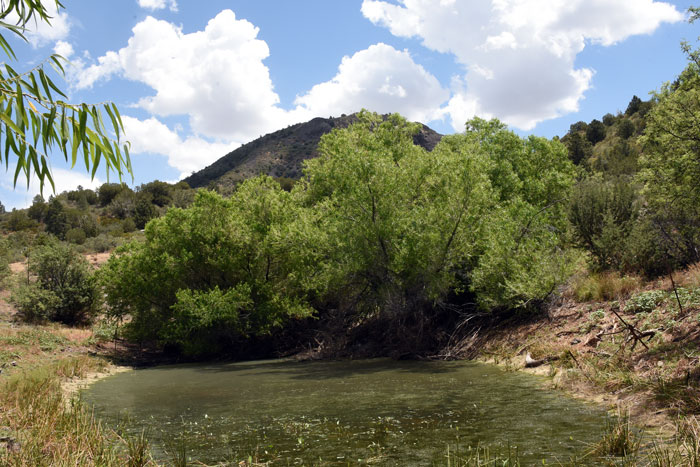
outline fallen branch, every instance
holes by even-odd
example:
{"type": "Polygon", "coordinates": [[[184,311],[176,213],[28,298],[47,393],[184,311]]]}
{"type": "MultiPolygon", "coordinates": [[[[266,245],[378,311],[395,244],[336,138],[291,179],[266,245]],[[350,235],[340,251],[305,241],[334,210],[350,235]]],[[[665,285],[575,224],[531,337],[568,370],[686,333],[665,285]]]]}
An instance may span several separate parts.
{"type": "Polygon", "coordinates": [[[559,360],[560,357],[556,356],[549,356],[542,359],[536,360],[532,358],[529,352],[526,355],[525,364],[525,368],[534,368],[553,361],[559,360]]]}
{"type": "Polygon", "coordinates": [[[643,339],[647,338],[647,341],[654,337],[657,331],[657,330],[640,331],[633,325],[625,321],[615,309],[611,310],[625,327],[625,328],[629,333],[629,335],[625,342],[625,346],[629,341],[634,341],[631,350],[633,352],[637,344],[637,343],[641,343],[645,348],[645,349],[649,350],[648,346],[643,339]]]}

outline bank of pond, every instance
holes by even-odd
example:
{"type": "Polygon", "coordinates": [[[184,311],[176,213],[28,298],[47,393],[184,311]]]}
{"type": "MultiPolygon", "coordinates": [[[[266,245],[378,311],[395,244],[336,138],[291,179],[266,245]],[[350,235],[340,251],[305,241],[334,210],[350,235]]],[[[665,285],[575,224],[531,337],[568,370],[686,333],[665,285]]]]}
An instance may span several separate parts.
{"type": "MultiPolygon", "coordinates": [[[[156,460],[163,462],[192,461],[214,464],[252,460],[273,465],[354,465],[372,463],[383,465],[444,465],[448,455],[454,456],[453,464],[480,446],[489,446],[489,456],[516,459],[523,465],[543,464],[566,465],[591,451],[606,424],[607,413],[599,407],[543,389],[543,377],[505,371],[495,366],[471,362],[394,361],[386,359],[300,362],[285,360],[177,365],[140,369],[107,377],[82,392],[82,399],[95,408],[96,415],[112,427],[121,426],[133,435],[145,434],[156,460]]],[[[585,464],[595,463],[591,456],[585,464]]]]}

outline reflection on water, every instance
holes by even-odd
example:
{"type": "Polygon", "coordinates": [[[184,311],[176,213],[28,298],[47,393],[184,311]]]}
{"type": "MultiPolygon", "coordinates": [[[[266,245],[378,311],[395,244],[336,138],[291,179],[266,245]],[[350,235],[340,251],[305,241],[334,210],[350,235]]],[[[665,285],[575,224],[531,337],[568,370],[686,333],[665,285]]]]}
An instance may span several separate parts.
{"type": "Polygon", "coordinates": [[[244,460],[250,455],[281,465],[326,462],[331,466],[373,462],[383,465],[429,465],[445,456],[448,446],[475,446],[480,443],[505,452],[514,445],[526,463],[550,459],[566,460],[600,435],[604,412],[540,388],[540,380],[532,376],[505,372],[493,366],[461,362],[412,362],[381,360],[325,362],[278,361],[167,366],[118,374],[95,384],[82,395],[107,422],[115,424],[128,414],[131,429],[138,431],[145,429],[157,455],[167,460],[173,451],[186,447],[189,457],[207,463],[244,460]]]}

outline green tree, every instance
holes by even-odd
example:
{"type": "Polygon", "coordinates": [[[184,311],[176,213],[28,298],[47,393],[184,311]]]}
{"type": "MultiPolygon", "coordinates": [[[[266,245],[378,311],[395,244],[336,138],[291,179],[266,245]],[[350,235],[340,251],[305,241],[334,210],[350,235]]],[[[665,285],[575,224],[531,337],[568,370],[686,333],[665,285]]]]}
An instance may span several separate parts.
{"type": "Polygon", "coordinates": [[[294,191],[305,191],[308,203],[321,213],[322,229],[330,243],[329,253],[337,290],[354,293],[351,301],[361,306],[360,312],[372,314],[376,312],[420,320],[442,303],[450,292],[471,288],[485,307],[514,306],[535,298],[543,298],[562,277],[551,273],[562,263],[554,252],[560,244],[559,235],[566,226],[563,200],[573,180],[574,169],[563,145],[540,138],[521,139],[499,122],[475,119],[468,123],[466,134],[445,137],[430,154],[413,143],[413,134],[418,128],[395,114],[387,119],[364,112],[359,115],[359,121],[347,129],[337,129],[323,137],[319,146],[320,157],[306,163],[304,184],[295,186],[294,191]]]}
{"type": "Polygon", "coordinates": [[[627,107],[625,113],[626,116],[630,116],[638,112],[643,102],[638,96],[634,95],[627,107]]]}
{"type": "Polygon", "coordinates": [[[54,240],[32,251],[29,260],[29,269],[37,278],[35,282],[21,286],[12,296],[12,300],[18,308],[22,317],[28,321],[39,321],[48,320],[61,322],[67,324],[79,324],[88,322],[93,318],[97,310],[98,296],[96,285],[91,266],[83,257],[70,247],[54,240]]]}
{"type": "Polygon", "coordinates": [[[152,201],[152,195],[148,192],[140,192],[136,197],[137,200],[134,209],[133,216],[133,220],[136,228],[143,229],[150,220],[158,216],[158,210],[154,205],[152,201]]]}
{"type": "Polygon", "coordinates": [[[621,120],[617,128],[617,134],[620,138],[627,139],[634,135],[635,131],[635,126],[633,122],[629,119],[626,118],[621,120]]]}
{"type": "Polygon", "coordinates": [[[64,238],[65,234],[70,227],[68,220],[67,214],[63,205],[58,198],[54,198],[49,201],[45,221],[46,231],[54,235],[60,239],[64,238]]]}
{"type": "MultiPolygon", "coordinates": [[[[132,173],[128,143],[122,145],[121,139],[124,129],[119,112],[114,104],[108,103],[97,105],[73,104],[63,101],[68,98],[54,82],[46,68],[50,65],[60,76],[64,73],[63,58],[55,54],[29,71],[19,72],[7,63],[0,72],[0,135],[3,149],[0,153],[0,161],[7,166],[12,158],[16,164],[14,184],[23,172],[28,185],[32,177],[38,177],[42,191],[46,182],[54,189],[49,160],[51,151],[59,151],[74,167],[79,157],[84,160],[85,168],[93,177],[102,162],[108,172],[115,169],[121,179],[124,172],[132,173]],[[109,126],[105,125],[105,112],[108,117],[109,126]],[[109,138],[111,132],[117,140],[109,138]]],[[[0,3],[0,28],[26,40],[24,33],[34,22],[51,23],[46,4],[55,4],[58,9],[63,7],[59,0],[14,0],[0,3]]],[[[0,46],[8,59],[15,60],[16,55],[4,35],[0,32],[0,46]]]]}
{"type": "Polygon", "coordinates": [[[352,312],[370,316],[378,313],[393,324],[388,330],[401,334],[399,323],[423,322],[435,305],[443,303],[448,292],[461,286],[454,272],[472,254],[481,231],[479,219],[492,201],[485,162],[476,149],[477,142],[447,139],[430,154],[413,143],[413,136],[419,129],[418,125],[409,123],[397,114],[385,119],[375,114],[361,112],[356,123],[346,129],[337,129],[322,137],[319,147],[320,156],[307,162],[303,181],[295,185],[294,192],[302,193],[319,220],[319,237],[329,242],[324,247],[331,259],[327,264],[333,292],[344,301],[355,304],[352,312]]]}
{"type": "Polygon", "coordinates": [[[167,183],[156,180],[154,181],[140,186],[138,191],[142,193],[146,193],[151,195],[151,202],[160,207],[164,207],[172,202],[172,192],[173,188],[167,183]]]}
{"type": "Polygon", "coordinates": [[[581,181],[576,185],[571,194],[569,210],[569,218],[573,227],[576,241],[592,255],[593,263],[598,269],[621,268],[626,258],[626,242],[632,228],[639,216],[640,199],[637,187],[625,177],[609,180],[605,180],[598,175],[581,181]]]}
{"type": "Polygon", "coordinates": [[[43,222],[47,214],[48,206],[44,199],[41,195],[36,195],[33,199],[32,205],[28,208],[27,213],[29,217],[39,222],[43,222]]]}
{"type": "Polygon", "coordinates": [[[674,83],[666,83],[654,96],[656,104],[647,115],[647,126],[641,139],[644,149],[640,162],[639,180],[644,184],[644,194],[655,226],[669,248],[668,253],[677,265],[700,260],[700,183],[700,104],[700,79],[699,52],[691,50],[685,45],[690,63],[674,83]]]}
{"type": "Polygon", "coordinates": [[[109,205],[115,197],[125,190],[131,190],[125,184],[117,183],[105,183],[99,187],[97,196],[101,207],[105,207],[109,205]]]}
{"type": "Polygon", "coordinates": [[[589,142],[594,145],[599,142],[605,139],[606,135],[606,128],[604,124],[598,120],[595,119],[591,121],[586,130],[586,137],[589,142]]]}
{"type": "Polygon", "coordinates": [[[580,165],[591,157],[593,152],[593,146],[587,138],[582,134],[578,132],[574,132],[567,135],[563,141],[567,147],[570,160],[576,165],[580,165]]]}
{"type": "Polygon", "coordinates": [[[217,352],[237,352],[247,338],[267,334],[291,319],[309,316],[314,312],[306,300],[306,291],[311,289],[318,261],[302,258],[306,248],[296,240],[304,237],[309,244],[318,240],[302,234],[302,227],[291,228],[290,224],[298,219],[299,210],[292,201],[291,194],[283,191],[272,178],[263,177],[244,182],[230,200],[210,192],[199,192],[192,207],[185,209],[172,208],[163,216],[147,224],[144,242],[134,242],[118,250],[100,271],[111,314],[116,317],[131,317],[127,332],[135,339],[153,340],[164,346],[173,345],[189,355],[217,352]]]}

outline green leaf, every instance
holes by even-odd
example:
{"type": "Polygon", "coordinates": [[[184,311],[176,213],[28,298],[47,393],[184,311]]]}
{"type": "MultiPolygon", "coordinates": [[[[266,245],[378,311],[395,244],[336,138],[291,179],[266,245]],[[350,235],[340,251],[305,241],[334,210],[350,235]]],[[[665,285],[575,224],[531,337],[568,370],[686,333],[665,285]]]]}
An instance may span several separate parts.
{"type": "MultiPolygon", "coordinates": [[[[52,104],[54,103],[50,88],[52,87],[49,84],[48,80],[42,68],[41,70],[41,67],[38,71],[39,77],[42,84],[42,86],[47,97],[52,104]]],[[[53,110],[55,110],[55,107],[53,107],[53,110]]]]}
{"type": "MultiPolygon", "coordinates": [[[[18,127],[15,123],[6,113],[2,112],[1,114],[0,112],[0,118],[2,121],[4,123],[14,132],[20,135],[24,134],[23,130],[18,127]]],[[[11,107],[8,107],[8,110],[11,110],[11,107]]]]}

